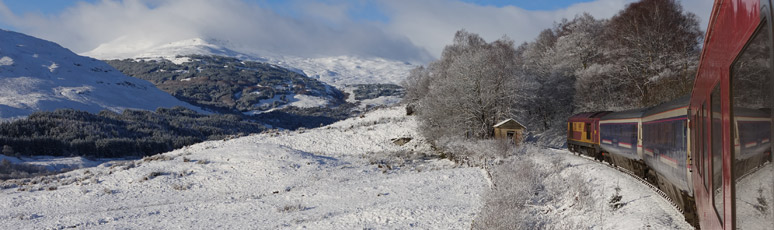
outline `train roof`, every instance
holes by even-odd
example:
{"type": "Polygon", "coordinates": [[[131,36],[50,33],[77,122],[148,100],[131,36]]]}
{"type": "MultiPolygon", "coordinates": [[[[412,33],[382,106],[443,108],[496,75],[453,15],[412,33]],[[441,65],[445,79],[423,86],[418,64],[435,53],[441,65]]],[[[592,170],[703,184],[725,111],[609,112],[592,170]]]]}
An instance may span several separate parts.
{"type": "Polygon", "coordinates": [[[570,117],[570,119],[574,119],[591,118],[599,118],[608,114],[612,112],[609,111],[600,111],[596,112],[591,112],[579,113],[574,115],[570,117]]]}
{"type": "Polygon", "coordinates": [[[689,106],[690,100],[691,100],[690,95],[686,95],[677,99],[657,105],[657,106],[653,107],[647,111],[641,116],[646,117],[656,114],[676,109],[689,106]]]}
{"type": "Polygon", "coordinates": [[[648,110],[647,108],[643,108],[641,109],[637,109],[629,110],[618,112],[614,112],[606,115],[601,118],[601,120],[608,120],[625,119],[638,118],[642,118],[643,114],[648,110]]]}

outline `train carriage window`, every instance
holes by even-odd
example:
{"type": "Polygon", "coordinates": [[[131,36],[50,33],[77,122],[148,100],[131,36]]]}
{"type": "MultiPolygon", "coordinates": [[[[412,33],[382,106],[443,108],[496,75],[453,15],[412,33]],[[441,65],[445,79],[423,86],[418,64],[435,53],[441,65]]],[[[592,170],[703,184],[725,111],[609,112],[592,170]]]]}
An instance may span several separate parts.
{"type": "Polygon", "coordinates": [[[696,119],[696,115],[692,114],[691,115],[691,122],[688,123],[691,125],[691,159],[691,166],[694,170],[698,168],[698,163],[696,155],[697,148],[696,147],[698,143],[697,141],[696,143],[696,130],[697,130],[696,126],[698,119],[696,119]]]}
{"type": "Polygon", "coordinates": [[[732,128],[731,142],[733,169],[732,174],[734,190],[734,216],[737,229],[770,229],[774,224],[774,167],[771,163],[771,152],[772,96],[771,43],[768,25],[764,22],[749,41],[732,66],[731,70],[732,128]]]}
{"type": "Polygon", "coordinates": [[[709,149],[708,132],[707,120],[708,116],[706,103],[702,104],[701,126],[701,137],[703,145],[701,150],[702,154],[701,165],[703,173],[702,173],[704,181],[703,183],[704,185],[705,191],[708,191],[709,181],[710,175],[708,170],[709,166],[709,156],[708,158],[709,149]]]}
{"type": "Polygon", "coordinates": [[[710,143],[707,139],[707,132],[709,132],[707,126],[707,105],[705,102],[701,107],[701,139],[703,144],[701,150],[701,167],[703,172],[702,175],[704,175],[704,191],[708,191],[710,173],[709,175],[709,143],[710,143]]]}
{"type": "Polygon", "coordinates": [[[723,183],[723,158],[722,153],[723,149],[722,136],[722,119],[720,93],[720,86],[718,85],[713,90],[710,98],[711,102],[710,107],[710,122],[711,126],[710,130],[711,134],[711,167],[712,173],[707,175],[712,175],[712,191],[714,206],[720,221],[723,222],[724,216],[724,194],[722,185],[723,183]]]}

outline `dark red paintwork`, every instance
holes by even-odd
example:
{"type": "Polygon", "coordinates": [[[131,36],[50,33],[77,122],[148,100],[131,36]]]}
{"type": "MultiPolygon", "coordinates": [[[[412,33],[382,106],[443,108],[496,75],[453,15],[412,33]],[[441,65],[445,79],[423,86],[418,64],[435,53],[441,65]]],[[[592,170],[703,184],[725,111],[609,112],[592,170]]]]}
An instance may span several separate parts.
{"type": "MultiPolygon", "coordinates": [[[[586,124],[590,124],[591,132],[596,134],[592,136],[592,144],[599,145],[600,140],[599,135],[599,124],[600,118],[612,112],[608,111],[601,112],[592,112],[575,114],[568,119],[568,122],[582,122],[586,124]]],[[[581,132],[573,132],[572,135],[571,140],[575,141],[579,141],[581,138],[581,132]]]]}
{"type": "MultiPolygon", "coordinates": [[[[761,0],[716,0],[714,4],[704,43],[703,49],[690,104],[691,117],[693,117],[700,111],[702,104],[709,105],[711,92],[719,83],[721,92],[722,134],[723,176],[724,180],[722,184],[724,204],[723,212],[724,220],[722,224],[715,211],[712,202],[712,194],[703,189],[704,181],[697,170],[693,170],[692,175],[695,191],[696,206],[702,229],[732,229],[734,220],[732,206],[733,199],[730,169],[732,164],[731,147],[728,143],[732,143],[730,133],[731,128],[730,117],[730,70],[733,62],[755,31],[761,21],[761,0]]],[[[699,122],[691,122],[692,130],[696,131],[699,122]]],[[[704,141],[711,142],[711,135],[707,135],[704,141]]],[[[710,156],[703,164],[712,164],[710,156]]],[[[698,169],[698,162],[693,161],[693,168],[698,169]]],[[[711,129],[711,125],[706,125],[706,129],[711,129]]],[[[694,146],[697,150],[701,149],[701,146],[694,146]]],[[[704,124],[710,124],[708,118],[704,124]]],[[[708,186],[712,184],[711,177],[708,186]]],[[[717,132],[715,129],[708,132],[717,132]]]]}

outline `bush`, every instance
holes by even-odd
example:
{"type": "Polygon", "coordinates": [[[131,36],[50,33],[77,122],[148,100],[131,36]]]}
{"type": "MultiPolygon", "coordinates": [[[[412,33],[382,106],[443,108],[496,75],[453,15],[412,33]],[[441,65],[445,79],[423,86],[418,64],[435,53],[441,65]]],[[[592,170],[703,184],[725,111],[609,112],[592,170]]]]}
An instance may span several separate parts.
{"type": "Polygon", "coordinates": [[[472,166],[489,167],[486,165],[490,165],[515,154],[514,150],[515,145],[512,145],[510,141],[506,140],[492,139],[478,140],[480,139],[467,139],[460,137],[455,137],[443,137],[438,140],[435,147],[441,151],[449,159],[457,163],[472,166]]]}
{"type": "Polygon", "coordinates": [[[352,86],[356,88],[353,91],[355,100],[360,100],[373,99],[386,96],[391,96],[404,97],[405,93],[404,89],[400,86],[392,84],[357,84],[352,86]]]}
{"type": "Polygon", "coordinates": [[[484,195],[484,205],[479,214],[473,223],[473,229],[539,229],[539,217],[532,214],[526,206],[533,199],[544,189],[543,179],[544,175],[530,158],[525,156],[517,156],[508,159],[501,164],[496,166],[491,170],[492,180],[494,187],[484,195]]]}
{"type": "Polygon", "coordinates": [[[4,180],[17,179],[48,175],[52,174],[54,173],[41,166],[30,165],[24,164],[12,164],[8,159],[3,159],[0,163],[0,180],[4,180]]]}

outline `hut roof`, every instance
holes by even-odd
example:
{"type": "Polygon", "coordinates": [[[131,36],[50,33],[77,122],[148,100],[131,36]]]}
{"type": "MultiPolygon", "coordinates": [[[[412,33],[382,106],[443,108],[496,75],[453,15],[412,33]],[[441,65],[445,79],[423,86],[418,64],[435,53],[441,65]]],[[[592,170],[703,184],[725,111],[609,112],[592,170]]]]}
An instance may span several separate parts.
{"type": "Polygon", "coordinates": [[[512,119],[507,119],[495,125],[492,127],[497,128],[502,128],[521,129],[526,129],[526,127],[520,123],[512,119]]]}

